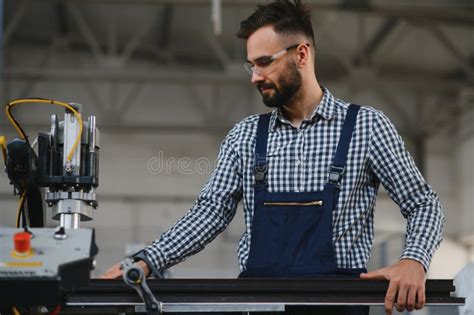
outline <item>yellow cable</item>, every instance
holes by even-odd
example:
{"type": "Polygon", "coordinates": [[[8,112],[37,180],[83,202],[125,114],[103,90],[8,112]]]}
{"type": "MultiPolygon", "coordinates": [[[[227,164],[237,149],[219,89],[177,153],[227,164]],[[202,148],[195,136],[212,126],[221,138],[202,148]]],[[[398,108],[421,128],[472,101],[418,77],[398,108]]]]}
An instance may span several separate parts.
{"type": "Polygon", "coordinates": [[[1,149],[5,164],[6,164],[7,157],[6,148],[6,141],[4,136],[0,136],[0,145],[1,149]]]}
{"type": "Polygon", "coordinates": [[[57,105],[65,108],[69,110],[73,113],[77,120],[79,125],[79,132],[77,137],[72,148],[67,156],[67,159],[70,163],[77,147],[80,143],[82,135],[83,127],[81,114],[74,109],[73,107],[66,103],[52,100],[38,99],[20,99],[9,102],[6,106],[5,109],[8,118],[11,123],[15,128],[21,137],[25,140],[26,136],[22,130],[13,118],[10,112],[10,109],[19,104],[28,103],[44,103],[57,105]]]}
{"type": "Polygon", "coordinates": [[[26,191],[24,191],[21,195],[19,204],[17,212],[16,225],[17,228],[21,227],[20,226],[20,218],[21,208],[23,207],[25,196],[26,198],[26,191]]]}
{"type": "Polygon", "coordinates": [[[18,307],[13,306],[12,309],[12,311],[14,315],[21,315],[21,314],[17,308],[18,307]]]}

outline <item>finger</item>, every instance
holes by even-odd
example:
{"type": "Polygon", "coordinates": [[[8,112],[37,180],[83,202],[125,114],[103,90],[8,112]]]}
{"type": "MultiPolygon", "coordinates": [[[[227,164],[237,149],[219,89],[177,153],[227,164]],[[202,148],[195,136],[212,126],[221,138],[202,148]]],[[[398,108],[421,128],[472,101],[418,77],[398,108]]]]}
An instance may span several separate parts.
{"type": "Polygon", "coordinates": [[[105,279],[114,279],[122,276],[122,271],[119,264],[116,264],[110,268],[103,274],[98,278],[105,279]]]}
{"type": "Polygon", "coordinates": [[[410,312],[411,312],[414,310],[416,301],[417,291],[417,287],[414,285],[409,287],[407,295],[406,309],[410,312]]]}
{"type": "Polygon", "coordinates": [[[417,302],[415,308],[418,310],[422,309],[425,305],[426,301],[425,290],[425,285],[423,284],[417,291],[417,302]]]}
{"type": "Polygon", "coordinates": [[[119,277],[120,275],[113,271],[108,271],[110,272],[107,272],[99,276],[99,279],[114,279],[119,277]]]}
{"type": "Polygon", "coordinates": [[[391,315],[392,313],[393,306],[398,288],[398,282],[396,281],[390,281],[387,292],[385,298],[384,305],[386,314],[387,314],[391,315]]]}
{"type": "Polygon", "coordinates": [[[398,295],[396,308],[399,312],[403,312],[405,310],[406,306],[407,299],[408,287],[407,285],[400,285],[398,289],[398,292],[397,297],[398,295]]]}
{"type": "Polygon", "coordinates": [[[115,270],[107,274],[107,277],[111,279],[113,279],[118,278],[122,276],[122,272],[120,271],[115,270]]]}
{"type": "Polygon", "coordinates": [[[371,272],[365,273],[361,273],[360,276],[361,279],[367,279],[365,280],[373,279],[382,280],[387,279],[388,281],[388,277],[386,276],[386,272],[385,268],[383,268],[371,272]]]}

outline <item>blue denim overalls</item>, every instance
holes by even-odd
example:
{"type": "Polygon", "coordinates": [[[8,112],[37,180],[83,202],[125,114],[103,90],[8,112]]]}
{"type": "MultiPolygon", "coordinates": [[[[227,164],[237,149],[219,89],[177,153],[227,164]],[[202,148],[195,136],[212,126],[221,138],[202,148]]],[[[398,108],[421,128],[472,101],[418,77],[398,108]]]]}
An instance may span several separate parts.
{"type": "MultiPolygon", "coordinates": [[[[333,239],[333,210],[336,205],[341,181],[345,166],[349,146],[360,106],[350,104],[343,126],[333,162],[329,171],[329,177],[323,191],[307,192],[268,192],[266,179],[268,170],[266,156],[270,114],[261,115],[258,123],[255,154],[254,216],[253,215],[250,251],[246,270],[241,273],[239,277],[244,278],[307,278],[358,277],[366,269],[343,269],[337,267],[333,239]]],[[[334,314],[343,315],[368,314],[368,307],[354,306],[325,308],[317,311],[313,308],[312,314],[334,314]]]]}

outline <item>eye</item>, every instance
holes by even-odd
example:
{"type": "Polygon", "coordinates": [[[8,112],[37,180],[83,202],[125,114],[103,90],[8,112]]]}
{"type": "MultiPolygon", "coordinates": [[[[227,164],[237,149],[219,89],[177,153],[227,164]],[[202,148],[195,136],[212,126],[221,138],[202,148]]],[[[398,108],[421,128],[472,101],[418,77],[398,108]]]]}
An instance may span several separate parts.
{"type": "Polygon", "coordinates": [[[259,67],[264,68],[268,66],[273,62],[273,58],[271,57],[262,57],[255,61],[255,64],[259,67]]]}

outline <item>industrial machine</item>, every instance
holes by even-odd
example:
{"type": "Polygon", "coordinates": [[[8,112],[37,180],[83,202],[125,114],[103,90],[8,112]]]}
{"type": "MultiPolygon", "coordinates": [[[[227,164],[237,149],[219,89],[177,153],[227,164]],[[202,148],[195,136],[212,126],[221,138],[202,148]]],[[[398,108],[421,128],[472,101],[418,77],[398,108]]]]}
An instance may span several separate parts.
{"type": "Polygon", "coordinates": [[[23,226],[28,220],[31,227],[42,227],[44,223],[44,214],[42,197],[38,192],[40,188],[46,188],[44,199],[48,206],[52,208],[53,219],[60,221],[60,226],[66,229],[78,229],[81,221],[92,220],[92,209],[98,208],[94,189],[98,187],[98,170],[99,132],[96,126],[96,120],[94,116],[90,116],[87,121],[83,121],[81,115],[81,106],[77,104],[37,99],[16,100],[7,105],[6,110],[8,118],[20,135],[20,138],[12,139],[6,146],[6,171],[16,193],[21,196],[21,213],[23,220],[23,226]],[[28,103],[49,103],[64,107],[66,111],[61,122],[56,114],[51,116],[51,128],[50,133],[39,133],[36,142],[38,146],[37,154],[30,144],[28,137],[13,116],[11,110],[13,106],[28,103]],[[23,203],[26,197],[26,211],[23,203]]]}
{"type": "Polygon", "coordinates": [[[98,169],[99,135],[94,115],[83,121],[81,115],[81,105],[41,99],[23,99],[10,102],[6,106],[6,115],[20,136],[6,143],[4,138],[1,139],[6,172],[16,195],[20,196],[17,217],[16,228],[0,228],[0,307],[7,308],[38,306],[52,307],[63,304],[65,297],[79,287],[88,284],[90,272],[94,265],[94,257],[98,251],[95,241],[94,230],[89,228],[80,228],[80,222],[92,219],[93,209],[97,209],[95,190],[98,185],[98,169]],[[34,103],[40,106],[50,104],[66,108],[62,121],[55,115],[51,116],[51,129],[49,133],[40,133],[34,143],[30,143],[29,138],[13,116],[12,108],[19,105],[34,103]],[[45,205],[51,208],[53,219],[59,221],[58,228],[45,228],[45,205]],[[33,149],[37,143],[37,150],[33,149]]]}

